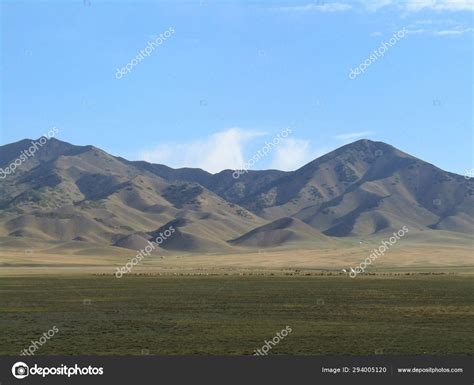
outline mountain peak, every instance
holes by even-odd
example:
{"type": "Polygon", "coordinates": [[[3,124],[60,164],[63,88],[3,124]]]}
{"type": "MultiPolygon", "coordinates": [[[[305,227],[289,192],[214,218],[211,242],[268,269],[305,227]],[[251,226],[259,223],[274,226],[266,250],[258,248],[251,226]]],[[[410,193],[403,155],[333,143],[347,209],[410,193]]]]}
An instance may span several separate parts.
{"type": "MultiPolygon", "coordinates": [[[[213,174],[193,168],[174,169],[145,162],[132,162],[111,155],[93,146],[77,146],[52,138],[21,165],[21,171],[9,176],[8,183],[0,183],[0,207],[8,213],[0,219],[0,232],[12,236],[21,236],[60,241],[82,240],[111,245],[135,246],[136,242],[146,240],[147,234],[177,219],[184,221],[170,247],[191,250],[213,250],[239,243],[243,247],[273,246],[299,242],[326,245],[326,237],[363,236],[398,229],[403,225],[422,230],[438,229],[468,233],[474,228],[474,182],[446,172],[400,151],[386,143],[363,139],[345,145],[292,172],[270,170],[253,171],[235,180],[230,171],[213,174]]],[[[30,146],[30,139],[0,147],[0,161],[15,159],[30,146]]]]}

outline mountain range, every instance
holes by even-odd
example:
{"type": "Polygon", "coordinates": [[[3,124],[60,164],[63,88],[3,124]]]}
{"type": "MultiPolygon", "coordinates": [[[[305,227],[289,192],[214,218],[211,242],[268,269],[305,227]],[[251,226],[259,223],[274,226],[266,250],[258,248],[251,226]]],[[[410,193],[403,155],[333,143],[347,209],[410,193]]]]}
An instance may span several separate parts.
{"type": "MultiPolygon", "coordinates": [[[[413,231],[438,231],[470,234],[474,233],[474,181],[440,169],[382,142],[360,140],[337,149],[292,172],[274,170],[248,171],[235,180],[232,169],[213,174],[198,168],[175,169],[162,165],[115,157],[93,146],[77,146],[52,138],[13,173],[0,180],[0,243],[5,246],[21,239],[56,244],[84,244],[131,249],[141,249],[163,229],[173,226],[177,231],[160,246],[169,251],[206,252],[221,251],[235,252],[254,248],[261,249],[279,247],[331,247],[347,237],[360,239],[387,234],[406,226],[413,231]]],[[[32,143],[27,139],[0,147],[0,168],[8,167],[32,143]]]]}

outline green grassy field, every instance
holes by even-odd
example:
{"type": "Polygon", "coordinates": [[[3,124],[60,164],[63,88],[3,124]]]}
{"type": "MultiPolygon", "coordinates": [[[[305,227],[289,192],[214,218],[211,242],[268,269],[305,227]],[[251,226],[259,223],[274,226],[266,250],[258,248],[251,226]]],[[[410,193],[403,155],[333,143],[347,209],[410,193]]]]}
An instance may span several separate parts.
{"type": "Polygon", "coordinates": [[[310,355],[393,354],[472,354],[474,350],[474,281],[470,276],[452,275],[359,276],[354,280],[344,276],[296,277],[245,277],[240,276],[200,277],[133,276],[118,279],[109,276],[43,277],[0,277],[0,355],[17,355],[55,325],[60,331],[36,351],[35,355],[104,355],[177,354],[248,355],[288,325],[293,331],[271,350],[271,354],[310,355]]]}

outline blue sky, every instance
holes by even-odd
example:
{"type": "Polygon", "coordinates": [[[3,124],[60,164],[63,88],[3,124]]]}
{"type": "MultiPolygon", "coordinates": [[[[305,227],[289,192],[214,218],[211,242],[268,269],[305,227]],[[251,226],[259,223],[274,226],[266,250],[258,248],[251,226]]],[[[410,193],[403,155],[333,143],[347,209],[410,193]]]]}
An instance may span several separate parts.
{"type": "Polygon", "coordinates": [[[202,167],[213,173],[225,168],[237,168],[283,129],[290,126],[293,132],[256,165],[255,169],[276,168],[292,170],[322,154],[361,137],[383,141],[447,170],[462,174],[473,167],[473,26],[474,2],[470,0],[405,0],[282,2],[183,1],[167,2],[109,2],[87,0],[83,1],[2,1],[1,125],[0,144],[41,136],[54,126],[59,129],[58,138],[79,145],[92,144],[112,154],[132,159],[143,159],[176,167],[183,166],[202,167]],[[408,32],[353,80],[348,75],[394,34],[404,28],[408,32]],[[171,27],[174,32],[119,80],[115,74],[151,42],[171,27]]]}

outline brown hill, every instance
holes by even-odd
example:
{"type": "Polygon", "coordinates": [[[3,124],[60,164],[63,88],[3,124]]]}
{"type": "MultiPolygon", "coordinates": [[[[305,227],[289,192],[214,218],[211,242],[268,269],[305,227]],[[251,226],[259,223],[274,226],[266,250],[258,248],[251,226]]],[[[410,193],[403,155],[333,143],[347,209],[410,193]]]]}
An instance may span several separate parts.
{"type": "MultiPolygon", "coordinates": [[[[226,251],[247,246],[263,248],[282,245],[312,244],[316,247],[330,241],[331,237],[364,236],[396,230],[405,225],[414,230],[426,231],[437,230],[472,234],[474,230],[474,181],[442,170],[383,143],[363,140],[344,146],[313,161],[292,173],[275,170],[251,171],[234,180],[229,169],[213,175],[199,169],[176,169],[144,162],[132,162],[111,155],[93,146],[75,146],[52,138],[15,172],[0,181],[0,237],[5,240],[13,238],[33,239],[45,242],[76,242],[136,249],[141,247],[160,228],[175,223],[177,230],[161,247],[168,250],[199,251],[226,251]]],[[[31,142],[26,140],[0,147],[0,167],[7,167],[31,142]]]]}
{"type": "Polygon", "coordinates": [[[254,229],[247,233],[233,240],[230,240],[229,243],[234,245],[255,247],[262,248],[266,248],[279,246],[290,243],[307,242],[311,243],[315,246],[332,246],[336,244],[334,240],[298,219],[288,217],[284,217],[267,224],[254,229]]]}

